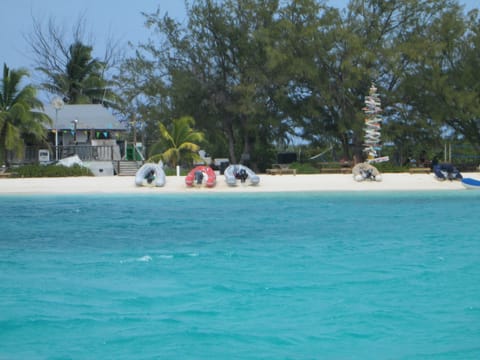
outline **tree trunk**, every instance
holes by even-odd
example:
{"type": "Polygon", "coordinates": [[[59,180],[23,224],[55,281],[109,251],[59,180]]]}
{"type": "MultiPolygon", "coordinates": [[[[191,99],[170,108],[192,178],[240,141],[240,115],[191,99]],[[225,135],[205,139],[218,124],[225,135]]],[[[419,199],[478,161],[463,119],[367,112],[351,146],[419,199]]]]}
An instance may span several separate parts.
{"type": "Polygon", "coordinates": [[[344,133],[341,138],[341,140],[343,156],[344,159],[349,159],[351,158],[349,144],[348,135],[347,137],[344,133]]]}
{"type": "Polygon", "coordinates": [[[226,120],[225,131],[228,141],[229,159],[232,164],[236,164],[237,163],[235,153],[235,142],[231,120],[227,121],[226,120]]]}
{"type": "Polygon", "coordinates": [[[249,166],[250,161],[251,145],[248,127],[248,120],[247,116],[242,115],[241,118],[242,122],[243,134],[243,151],[241,157],[241,164],[248,166],[249,166]]]}
{"type": "Polygon", "coordinates": [[[5,137],[4,133],[3,128],[0,134],[0,166],[5,165],[8,167],[9,166],[8,161],[8,153],[7,149],[5,145],[5,137]]]}

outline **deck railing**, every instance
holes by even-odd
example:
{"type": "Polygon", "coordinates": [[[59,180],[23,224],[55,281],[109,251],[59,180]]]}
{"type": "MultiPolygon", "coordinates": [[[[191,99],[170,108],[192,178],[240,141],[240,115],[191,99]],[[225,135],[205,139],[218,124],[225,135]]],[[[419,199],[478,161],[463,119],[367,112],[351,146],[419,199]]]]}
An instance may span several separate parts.
{"type": "Polygon", "coordinates": [[[118,145],[111,146],[107,145],[94,146],[85,144],[78,145],[54,146],[49,148],[34,146],[26,146],[24,152],[24,156],[15,156],[11,153],[8,154],[8,160],[9,164],[16,164],[20,165],[25,164],[32,164],[42,162],[53,162],[68,157],[76,155],[83,161],[109,161],[120,160],[125,156],[118,145]],[[48,153],[48,160],[45,160],[45,149],[48,153]],[[40,156],[40,152],[42,150],[42,156],[40,156]]]}

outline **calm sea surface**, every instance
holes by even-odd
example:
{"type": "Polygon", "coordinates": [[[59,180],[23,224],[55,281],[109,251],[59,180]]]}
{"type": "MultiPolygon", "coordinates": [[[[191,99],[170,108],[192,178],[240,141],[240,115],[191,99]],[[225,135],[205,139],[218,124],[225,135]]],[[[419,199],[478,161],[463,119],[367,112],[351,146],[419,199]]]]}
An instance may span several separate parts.
{"type": "Polygon", "coordinates": [[[0,359],[383,359],[480,359],[480,191],[448,191],[439,193],[325,194],[218,194],[122,196],[0,196],[0,359]]]}

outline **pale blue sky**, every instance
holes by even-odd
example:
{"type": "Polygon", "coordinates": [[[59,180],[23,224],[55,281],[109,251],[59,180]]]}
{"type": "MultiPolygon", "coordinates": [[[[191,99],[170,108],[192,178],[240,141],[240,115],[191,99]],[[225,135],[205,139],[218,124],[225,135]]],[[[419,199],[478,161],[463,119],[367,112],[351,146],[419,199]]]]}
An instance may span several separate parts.
{"type": "MultiPolygon", "coordinates": [[[[184,0],[81,0],[77,1],[57,0],[1,0],[0,25],[0,64],[6,63],[11,68],[25,67],[30,68],[33,62],[29,54],[28,45],[24,39],[24,35],[32,31],[32,14],[37,19],[53,17],[58,25],[66,26],[77,21],[80,14],[84,14],[87,22],[86,33],[91,33],[95,41],[94,46],[94,56],[101,57],[106,41],[112,37],[122,42],[132,41],[133,43],[144,42],[150,34],[143,24],[144,19],[140,12],[152,13],[160,6],[161,12],[166,12],[179,20],[185,20],[184,0]]],[[[480,0],[461,0],[460,2],[470,9],[480,7],[480,0]]],[[[330,0],[329,4],[340,7],[344,7],[348,0],[330,0]]]]}

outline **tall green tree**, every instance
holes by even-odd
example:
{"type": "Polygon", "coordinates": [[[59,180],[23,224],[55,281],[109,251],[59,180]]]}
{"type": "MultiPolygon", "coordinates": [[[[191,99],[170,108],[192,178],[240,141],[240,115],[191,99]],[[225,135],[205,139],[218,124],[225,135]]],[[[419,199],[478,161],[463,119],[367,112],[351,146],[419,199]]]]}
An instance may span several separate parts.
{"type": "Polygon", "coordinates": [[[331,142],[338,138],[338,122],[333,121],[338,112],[333,106],[332,101],[335,88],[330,88],[333,81],[331,69],[333,57],[329,54],[337,40],[332,32],[341,21],[337,10],[329,8],[316,0],[300,0],[293,2],[287,2],[283,8],[279,9],[278,21],[274,25],[270,34],[272,40],[268,48],[268,66],[270,70],[271,78],[270,93],[278,112],[284,114],[278,132],[275,136],[277,144],[287,143],[292,134],[299,138],[304,142],[308,142],[321,146],[331,142]]]}
{"type": "Polygon", "coordinates": [[[152,99],[147,100],[159,109],[167,103],[171,115],[160,118],[174,117],[189,115],[195,118],[198,126],[206,133],[211,147],[206,149],[217,156],[225,156],[226,151],[232,163],[245,158],[254,161],[261,148],[272,146],[271,128],[279,128],[279,117],[273,106],[267,106],[272,102],[266,90],[272,81],[268,78],[265,45],[269,41],[267,29],[274,20],[274,15],[278,6],[275,1],[266,1],[251,0],[242,2],[202,0],[193,3],[188,9],[189,21],[186,28],[166,16],[162,18],[158,12],[147,16],[147,24],[156,30],[155,34],[160,34],[159,38],[141,46],[142,53],[137,55],[137,64],[144,63],[143,75],[153,75],[153,84],[164,84],[163,90],[158,86],[158,98],[163,100],[161,106],[152,99]],[[151,71],[152,63],[155,71],[151,71]],[[146,63],[145,59],[152,59],[146,63]]]}
{"type": "Polygon", "coordinates": [[[45,114],[39,111],[43,108],[42,103],[36,97],[36,89],[30,85],[20,88],[22,79],[29,75],[25,69],[13,70],[9,69],[4,63],[3,74],[0,91],[0,163],[6,163],[8,166],[8,152],[12,152],[15,156],[22,156],[24,147],[24,138],[27,136],[37,140],[41,140],[45,139],[46,131],[43,125],[52,121],[45,114]]]}
{"type": "MultiPolygon", "coordinates": [[[[134,58],[124,59],[120,66],[119,72],[114,76],[114,80],[118,87],[118,92],[121,102],[120,113],[131,125],[131,132],[141,136],[142,141],[147,147],[156,142],[160,136],[159,129],[159,125],[160,119],[174,119],[185,113],[173,111],[175,101],[172,100],[168,93],[166,84],[169,79],[167,73],[162,66],[162,62],[157,59],[161,57],[155,54],[153,57],[146,56],[149,52],[143,48],[148,46],[144,45],[139,45],[134,58]],[[162,69],[161,73],[158,69],[162,69]]],[[[169,122],[164,124],[168,126],[169,122]]]]}
{"type": "Polygon", "coordinates": [[[156,162],[160,160],[174,167],[182,163],[190,165],[194,161],[201,160],[198,152],[200,149],[200,144],[204,141],[205,137],[203,133],[194,129],[195,122],[192,117],[185,116],[178,119],[174,119],[169,130],[163,123],[159,123],[159,127],[161,139],[153,145],[150,151],[150,157],[148,161],[152,161],[156,162]]]}
{"type": "Polygon", "coordinates": [[[92,47],[76,42],[69,47],[68,58],[65,68],[60,72],[54,69],[44,68],[37,68],[47,77],[48,81],[41,83],[42,88],[53,94],[62,96],[65,103],[70,104],[103,104],[114,108],[116,104],[116,97],[109,86],[109,82],[103,78],[102,74],[105,67],[104,63],[92,57],[92,47]]]}
{"type": "Polygon", "coordinates": [[[410,91],[418,93],[416,97],[412,102],[421,114],[435,123],[437,127],[448,126],[453,132],[453,136],[467,141],[475,148],[478,155],[480,155],[480,87],[476,75],[480,66],[480,19],[478,11],[472,11],[466,19],[461,8],[457,6],[451,8],[440,18],[436,19],[430,30],[425,37],[429,42],[419,63],[419,70],[408,83],[410,91]]]}

